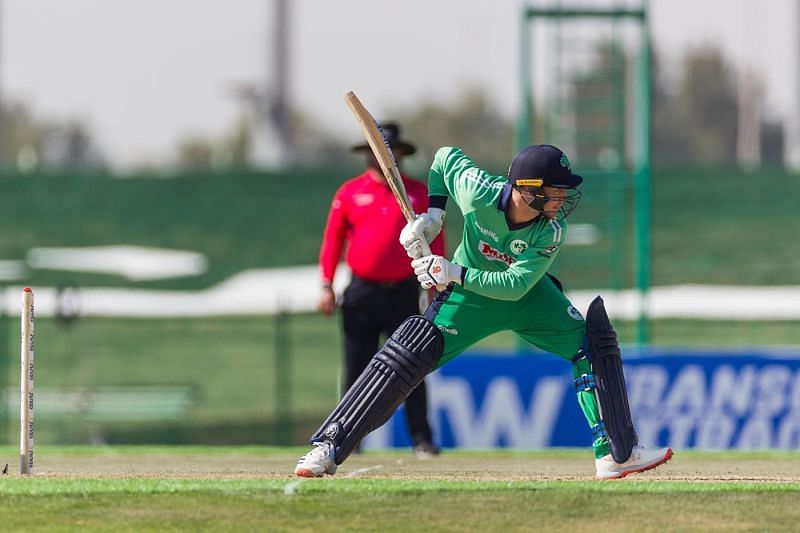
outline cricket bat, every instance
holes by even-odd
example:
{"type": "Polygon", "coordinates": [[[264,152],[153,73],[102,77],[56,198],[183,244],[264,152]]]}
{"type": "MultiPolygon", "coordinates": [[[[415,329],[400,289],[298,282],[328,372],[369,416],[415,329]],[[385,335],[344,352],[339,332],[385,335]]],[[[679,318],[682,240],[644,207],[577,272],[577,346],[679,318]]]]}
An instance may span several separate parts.
{"type": "MultiPolygon", "coordinates": [[[[392,192],[407,222],[413,222],[416,217],[414,210],[406,191],[397,165],[390,147],[380,130],[376,121],[354,93],[350,91],[345,96],[345,101],[355,116],[371,149],[377,160],[392,192]]],[[[430,255],[430,250],[427,244],[423,239],[423,255],[430,255]]]]}
{"type": "MultiPolygon", "coordinates": [[[[385,138],[381,132],[375,120],[353,91],[349,91],[344,97],[348,106],[356,118],[371,149],[380,166],[390,188],[407,222],[413,222],[416,216],[402,181],[400,173],[392,152],[385,138]]],[[[423,237],[421,241],[423,256],[431,255],[431,249],[423,237]]],[[[444,287],[437,286],[437,290],[442,291],[444,287]]]]}

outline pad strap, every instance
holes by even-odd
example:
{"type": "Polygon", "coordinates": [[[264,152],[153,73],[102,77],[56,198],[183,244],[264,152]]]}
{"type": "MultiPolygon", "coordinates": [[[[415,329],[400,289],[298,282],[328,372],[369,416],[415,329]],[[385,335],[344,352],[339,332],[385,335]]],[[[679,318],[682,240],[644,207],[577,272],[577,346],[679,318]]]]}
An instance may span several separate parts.
{"type": "Polygon", "coordinates": [[[593,441],[597,441],[599,438],[606,437],[607,435],[604,422],[600,420],[600,422],[591,428],[592,430],[593,441]]]}
{"type": "Polygon", "coordinates": [[[596,387],[595,383],[594,376],[590,374],[584,374],[574,379],[574,383],[576,392],[585,392],[594,390],[596,387]]]}

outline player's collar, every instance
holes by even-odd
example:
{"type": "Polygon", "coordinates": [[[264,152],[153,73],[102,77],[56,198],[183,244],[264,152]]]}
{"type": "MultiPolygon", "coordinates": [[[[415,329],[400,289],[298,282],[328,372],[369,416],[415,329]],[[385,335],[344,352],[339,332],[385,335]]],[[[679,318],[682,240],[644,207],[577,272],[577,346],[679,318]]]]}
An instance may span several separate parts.
{"type": "Polygon", "coordinates": [[[511,200],[512,191],[512,187],[510,183],[504,183],[497,205],[497,209],[507,213],[511,200]]]}

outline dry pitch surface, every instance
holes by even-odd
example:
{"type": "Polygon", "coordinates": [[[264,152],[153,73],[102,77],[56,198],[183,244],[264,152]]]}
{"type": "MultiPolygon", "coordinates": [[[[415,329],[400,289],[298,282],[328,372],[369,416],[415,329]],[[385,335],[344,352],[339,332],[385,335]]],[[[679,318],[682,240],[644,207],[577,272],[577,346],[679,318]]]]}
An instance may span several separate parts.
{"type": "MultiPolygon", "coordinates": [[[[184,447],[108,447],[52,448],[38,448],[34,478],[61,479],[224,479],[293,480],[291,473],[297,459],[307,448],[232,447],[226,448],[184,447]]],[[[517,452],[511,451],[445,451],[441,456],[427,460],[416,459],[408,450],[388,452],[368,452],[352,455],[331,479],[352,478],[391,480],[528,481],[564,481],[593,480],[594,466],[590,450],[578,450],[517,452]]],[[[800,452],[682,452],[678,450],[672,460],[654,470],[632,476],[617,483],[629,480],[713,482],[738,481],[772,483],[790,483],[800,481],[800,452]]],[[[12,478],[18,470],[18,457],[4,453],[12,478]]]]}

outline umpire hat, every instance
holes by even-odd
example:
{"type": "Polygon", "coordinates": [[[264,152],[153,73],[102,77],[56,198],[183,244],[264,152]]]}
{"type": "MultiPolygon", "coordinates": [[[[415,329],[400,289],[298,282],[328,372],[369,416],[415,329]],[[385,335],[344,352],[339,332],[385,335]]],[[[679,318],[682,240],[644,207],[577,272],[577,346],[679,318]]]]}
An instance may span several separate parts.
{"type": "MultiPolygon", "coordinates": [[[[390,147],[397,150],[404,155],[412,155],[417,151],[416,146],[407,141],[401,139],[400,132],[400,128],[398,124],[393,122],[385,122],[377,124],[382,132],[390,147]]],[[[369,144],[365,143],[352,146],[351,151],[356,152],[371,150],[369,144]]]]}

